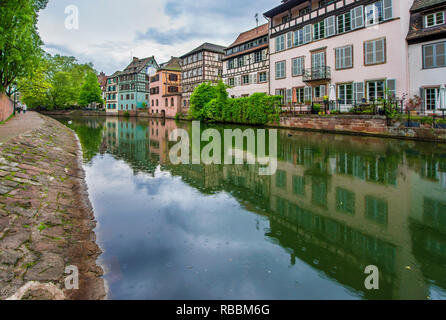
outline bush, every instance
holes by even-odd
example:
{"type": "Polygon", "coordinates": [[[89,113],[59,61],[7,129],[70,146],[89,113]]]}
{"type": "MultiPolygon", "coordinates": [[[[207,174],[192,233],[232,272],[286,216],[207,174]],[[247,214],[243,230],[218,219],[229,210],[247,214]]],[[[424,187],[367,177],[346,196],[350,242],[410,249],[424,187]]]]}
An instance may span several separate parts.
{"type": "Polygon", "coordinates": [[[190,115],[195,119],[219,122],[241,123],[250,124],[265,124],[269,122],[275,122],[279,121],[281,96],[269,96],[264,93],[256,93],[249,97],[232,99],[227,96],[226,87],[221,80],[215,87],[209,84],[201,85],[195,90],[191,97],[191,106],[190,115]]]}
{"type": "Polygon", "coordinates": [[[125,112],[124,113],[124,117],[130,117],[130,113],[127,111],[125,112]]]}
{"type": "Polygon", "coordinates": [[[433,118],[429,117],[424,117],[421,119],[421,123],[424,124],[433,124],[433,118]]]}

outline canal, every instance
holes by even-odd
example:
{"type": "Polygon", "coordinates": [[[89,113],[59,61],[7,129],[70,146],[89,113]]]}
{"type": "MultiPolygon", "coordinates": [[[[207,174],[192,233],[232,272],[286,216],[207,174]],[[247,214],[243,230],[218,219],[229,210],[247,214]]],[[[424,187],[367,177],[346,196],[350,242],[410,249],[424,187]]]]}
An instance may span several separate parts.
{"type": "MultiPolygon", "coordinates": [[[[104,118],[58,119],[77,132],[83,148],[86,174],[90,197],[98,223],[96,231],[99,244],[103,250],[100,261],[104,268],[110,299],[446,299],[446,145],[398,140],[280,130],[278,134],[278,166],[274,176],[260,176],[255,165],[172,165],[169,159],[169,150],[174,143],[168,141],[169,132],[177,128],[190,129],[192,123],[146,119],[104,118]],[[364,285],[365,268],[371,264],[379,269],[379,290],[367,290],[364,285]]],[[[213,128],[221,131],[225,127],[214,124],[213,128]]]]}

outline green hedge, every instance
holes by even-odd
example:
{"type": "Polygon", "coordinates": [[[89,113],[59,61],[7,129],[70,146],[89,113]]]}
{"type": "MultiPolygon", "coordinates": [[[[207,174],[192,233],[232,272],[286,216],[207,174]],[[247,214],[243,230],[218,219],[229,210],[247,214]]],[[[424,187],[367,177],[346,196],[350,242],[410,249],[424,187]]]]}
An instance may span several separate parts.
{"type": "Polygon", "coordinates": [[[221,122],[251,124],[264,124],[279,121],[280,107],[281,96],[269,96],[263,93],[256,93],[249,97],[241,98],[228,98],[227,88],[221,80],[215,87],[209,83],[204,83],[197,87],[191,97],[191,106],[189,112],[190,118],[214,122],[221,122]]]}

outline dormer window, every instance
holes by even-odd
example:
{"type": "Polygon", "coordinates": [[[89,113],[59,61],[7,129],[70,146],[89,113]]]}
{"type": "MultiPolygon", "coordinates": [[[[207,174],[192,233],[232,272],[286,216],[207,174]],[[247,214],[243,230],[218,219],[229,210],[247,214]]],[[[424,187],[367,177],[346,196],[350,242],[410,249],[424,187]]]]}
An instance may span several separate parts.
{"type": "Polygon", "coordinates": [[[428,28],[443,24],[445,23],[445,15],[443,11],[442,12],[438,12],[426,15],[425,18],[425,28],[428,28]]]}

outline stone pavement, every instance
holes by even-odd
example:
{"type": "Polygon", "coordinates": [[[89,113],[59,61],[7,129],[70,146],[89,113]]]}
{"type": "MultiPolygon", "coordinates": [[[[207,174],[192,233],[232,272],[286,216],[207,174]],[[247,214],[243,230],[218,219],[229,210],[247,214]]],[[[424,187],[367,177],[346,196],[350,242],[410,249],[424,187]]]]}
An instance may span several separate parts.
{"type": "Polygon", "coordinates": [[[40,127],[43,123],[42,118],[35,112],[28,112],[25,114],[21,113],[21,114],[16,113],[16,115],[4,124],[0,125],[0,143],[7,141],[11,138],[23,133],[33,130],[40,127]]]}
{"type": "Polygon", "coordinates": [[[95,241],[94,227],[95,221],[84,179],[84,173],[80,160],[81,153],[77,139],[73,131],[55,120],[35,113],[18,116],[6,124],[4,129],[0,124],[0,135],[5,141],[0,146],[0,300],[8,298],[19,299],[104,299],[105,293],[102,269],[96,265],[96,259],[101,252],[95,241]],[[66,266],[76,266],[79,270],[79,290],[65,290],[66,266]]]}

